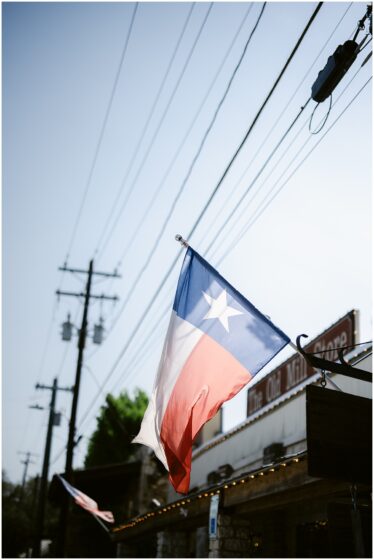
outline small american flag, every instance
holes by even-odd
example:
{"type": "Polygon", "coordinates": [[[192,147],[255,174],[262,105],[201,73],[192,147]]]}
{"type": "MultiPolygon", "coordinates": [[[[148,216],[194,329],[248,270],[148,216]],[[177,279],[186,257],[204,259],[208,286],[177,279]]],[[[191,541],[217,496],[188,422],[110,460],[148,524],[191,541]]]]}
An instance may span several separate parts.
{"type": "Polygon", "coordinates": [[[76,488],[69,484],[61,475],[57,475],[61,481],[65,488],[71,495],[74,499],[77,505],[88,511],[94,515],[100,518],[109,523],[114,523],[114,517],[112,512],[108,511],[100,511],[98,508],[98,504],[92,499],[76,488]]]}

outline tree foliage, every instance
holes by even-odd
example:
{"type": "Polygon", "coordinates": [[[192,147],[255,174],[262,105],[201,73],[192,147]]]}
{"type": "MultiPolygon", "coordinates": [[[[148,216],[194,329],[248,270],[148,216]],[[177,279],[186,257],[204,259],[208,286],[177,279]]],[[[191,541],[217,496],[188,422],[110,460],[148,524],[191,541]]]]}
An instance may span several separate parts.
{"type": "Polygon", "coordinates": [[[126,391],[122,393],[116,398],[109,394],[106,396],[106,405],[101,407],[100,414],[97,419],[97,427],[90,439],[87,454],[85,460],[85,467],[91,467],[114,463],[124,462],[131,458],[138,447],[137,445],[131,443],[131,441],[139,431],[141,422],[148,403],[148,398],[145,392],[137,388],[134,394],[134,398],[131,398],[126,391]]]}

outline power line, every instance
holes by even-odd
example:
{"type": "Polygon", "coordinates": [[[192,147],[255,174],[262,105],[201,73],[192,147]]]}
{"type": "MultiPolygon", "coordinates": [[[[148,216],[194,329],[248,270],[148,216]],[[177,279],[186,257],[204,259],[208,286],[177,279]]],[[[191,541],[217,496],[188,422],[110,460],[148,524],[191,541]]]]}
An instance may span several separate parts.
{"type": "MultiPolygon", "coordinates": [[[[145,357],[148,357],[148,351],[153,348],[154,342],[158,341],[161,335],[159,332],[159,336],[151,343],[147,349],[143,344],[142,347],[142,354],[137,355],[137,351],[135,351],[135,355],[129,361],[124,372],[116,382],[111,391],[113,391],[114,387],[121,381],[122,383],[125,379],[129,381],[131,373],[133,377],[136,370],[134,368],[144,361],[145,357]],[[147,353],[147,356],[143,355],[147,353]]],[[[367,84],[367,82],[356,95],[353,100],[351,100],[336,120],[326,132],[324,135],[331,129],[344,113],[367,84]]],[[[238,239],[235,239],[229,248],[219,260],[217,263],[218,266],[222,261],[243,236],[238,239]]],[[[163,310],[160,317],[156,319],[155,324],[159,325],[166,315],[170,308],[170,304],[168,304],[163,310]]],[[[308,137],[307,142],[304,143],[301,149],[297,153],[287,168],[282,174],[274,186],[276,186],[281,178],[282,178],[305,145],[312,137],[308,137]]],[[[339,100],[355,78],[360,70],[360,68],[351,79],[334,103],[335,106],[339,100]]],[[[308,122],[308,118],[307,118],[286,151],[288,151],[290,147],[308,122]]],[[[282,189],[304,161],[307,158],[305,157],[298,167],[294,171],[282,186],[282,189]]],[[[150,332],[154,334],[156,331],[154,327],[150,327],[150,332]]],[[[88,410],[87,412],[80,422],[85,420],[88,414],[88,410]]],[[[266,182],[273,172],[274,168],[266,179],[266,182]]],[[[255,217],[255,222],[256,220],[261,214],[255,217]]],[[[308,155],[315,149],[316,145],[308,155]]],[[[284,153],[280,159],[283,159],[284,153]]],[[[318,143],[323,139],[321,138],[318,143]]],[[[279,160],[277,164],[278,165],[280,160],[279,160]]]]}
{"type": "MultiPolygon", "coordinates": [[[[366,86],[368,82],[367,82],[356,95],[348,104],[336,120],[331,126],[329,130],[330,130],[341,117],[348,108],[359,94],[366,86]]],[[[217,263],[218,266],[222,261],[237,243],[240,241],[241,237],[239,239],[235,239],[230,247],[225,253],[219,260],[217,263]]],[[[170,306],[165,308],[162,314],[162,316],[155,322],[157,323],[161,322],[170,306]]],[[[134,365],[134,360],[128,364],[127,369],[134,368],[136,363],[136,361],[134,365]]],[[[307,158],[314,149],[316,145],[303,160],[300,164],[301,165],[307,158]]],[[[292,175],[297,171],[297,168],[287,180],[287,183],[290,179],[292,175]]],[[[303,124],[303,128],[307,122],[307,119],[303,124]]],[[[259,216],[255,217],[256,221],[259,216]]],[[[326,135],[328,131],[327,130],[324,136],[326,135]]],[[[296,155],[296,158],[299,153],[299,151],[296,155]]],[[[139,354],[140,359],[142,358],[141,354],[140,356],[139,354]]],[[[123,379],[123,377],[121,377],[121,382],[123,379]]],[[[125,379],[127,380],[130,378],[128,377],[125,379]]],[[[283,184],[282,188],[285,185],[283,184]]],[[[322,139],[321,137],[320,142],[322,139]]],[[[155,332],[155,330],[152,331],[155,332]]]]}
{"type": "Polygon", "coordinates": [[[149,154],[151,151],[173,100],[181,82],[192,56],[204,28],[213,6],[213,2],[211,2],[190,50],[184,65],[169,99],[167,103],[164,111],[152,137],[151,141],[142,159],[137,172],[126,194],[126,196],[113,223],[108,235],[98,255],[98,257],[103,253],[114,231],[132,193],[135,185],[147,159],[149,154]]]}
{"type": "Polygon", "coordinates": [[[276,145],[259,170],[250,184],[241,196],[219,229],[215,236],[207,247],[206,252],[210,250],[212,246],[220,235],[227,224],[233,216],[241,204],[248,193],[253,187],[257,180],[264,170],[277,151],[288,135],[298,120],[309,103],[311,99],[310,97],[304,105],[303,105],[291,124],[284,133],[281,138],[276,145]]]}
{"type": "Polygon", "coordinates": [[[280,112],[278,117],[256,151],[236,183],[230,190],[226,198],[222,204],[221,207],[215,215],[210,225],[206,228],[209,232],[210,229],[217,220],[217,219],[227,208],[228,203],[239,186],[244,177],[250,168],[265,144],[274,131],[301,87],[310,73],[312,69],[343,20],[353,3],[351,2],[332,31],[310,66],[289,100],[280,112]]]}
{"type": "MultiPolygon", "coordinates": [[[[180,154],[183,147],[200,114],[205,103],[214,86],[221,71],[242,29],[247,18],[253,7],[253,3],[251,3],[247,9],[235,34],[209,86],[201,103],[190,124],[169,165],[161,180],[159,181],[152,198],[138,224],[144,224],[147,217],[166,182],[171,170],[180,154]]],[[[133,234],[125,247],[119,259],[120,262],[122,262],[133,244],[140,231],[139,227],[134,229],[133,234]]]]}
{"type": "Polygon", "coordinates": [[[84,206],[89,189],[91,185],[93,174],[97,161],[104,134],[107,124],[115,93],[118,83],[121,71],[127,50],[138,7],[138,2],[136,2],[122,52],[119,64],[113,85],[100,133],[87,181],[84,192],[73,229],[73,230],[67,253],[66,260],[67,261],[73,245],[75,238],[78,226],[84,206]]]}
{"type": "MultiPolygon", "coordinates": [[[[197,120],[208,97],[212,90],[223,67],[243,27],[245,22],[249,15],[253,7],[253,3],[251,3],[245,12],[243,17],[225,54],[216,72],[214,77],[209,86],[202,101],[191,122],[169,165],[163,177],[156,188],[154,194],[141,219],[140,220],[139,224],[144,224],[146,219],[167,179],[173,166],[177,159],[187,139],[197,120]]],[[[117,267],[119,266],[124,259],[127,253],[130,249],[141,229],[140,227],[134,229],[133,235],[125,247],[123,252],[119,259],[117,267]]],[[[88,357],[88,360],[99,351],[101,347],[97,347],[88,357]]],[[[108,336],[111,332],[116,321],[114,321],[112,326],[108,331],[108,336]]]]}
{"type": "Polygon", "coordinates": [[[240,242],[240,241],[247,232],[254,224],[263,213],[270,204],[280,192],[287,184],[295,174],[301,166],[309,157],[320,143],[326,135],[335,125],[340,119],[347,110],[371,81],[372,77],[370,77],[351,100],[344,109],[311,149],[304,157],[279,188],[268,201],[267,203],[260,208],[258,213],[253,216],[252,219],[240,233],[232,244],[229,248],[224,254],[221,258],[219,262],[223,260],[236,244],[240,242]]]}
{"type": "MultiPolygon", "coordinates": [[[[244,15],[240,24],[228,48],[214,77],[209,86],[201,103],[186,132],[182,141],[178,147],[163,177],[156,188],[153,196],[148,206],[139,223],[143,225],[160,192],[165,183],[168,176],[186,141],[186,140],[198,118],[205,103],[228,57],[245,22],[254,4],[250,4],[244,15]]],[[[133,234],[119,259],[119,266],[140,231],[142,228],[135,228],[133,234]]],[[[107,333],[110,334],[115,324],[116,318],[107,333]]],[[[89,357],[90,359],[99,349],[98,347],[89,357]]]]}
{"type": "MultiPolygon", "coordinates": [[[[318,59],[345,17],[352,5],[352,1],[346,9],[327,39],[297,87],[285,106],[280,113],[276,121],[259,147],[241,176],[232,189],[230,189],[230,193],[218,212],[215,216],[213,221],[216,223],[218,217],[223,211],[227,209],[227,203],[229,199],[240,184],[243,178],[266,142],[276,127],[286,110],[289,106],[312,69],[318,59]]],[[[181,144],[177,150],[169,167],[166,173],[156,189],[155,194],[141,220],[140,223],[144,223],[145,219],[166,179],[181,149],[199,114],[226,59],[250,11],[251,5],[246,12],[238,29],[213,80],[210,85],[206,94],[181,144]]],[[[136,228],[120,259],[121,262],[129,249],[141,228],[136,228]]],[[[109,334],[115,326],[116,319],[108,332],[109,334]]],[[[207,227],[208,231],[210,231],[210,227],[207,227]]]]}
{"type": "Polygon", "coordinates": [[[151,247],[147,258],[138,273],[132,285],[129,289],[128,294],[124,301],[118,314],[118,318],[122,314],[132,296],[134,290],[138,284],[140,279],[148,268],[153,257],[156,251],[167,224],[182,193],[194,166],[202,150],[206,140],[214,124],[220,110],[225,100],[246,53],[251,40],[261,20],[266,5],[266,1],[262,7],[261,11],[247,41],[244,48],[231,76],[224,93],[219,102],[212,119],[204,134],[198,149],[191,163],[188,171],[171,205],[162,225],[159,229],[159,233],[155,237],[152,247],[151,247]]]}
{"type": "MultiPolygon", "coordinates": [[[[208,200],[189,233],[187,237],[190,238],[196,229],[206,211],[220,187],[229,170],[244,144],[258,119],[274,91],[276,87],[299,47],[309,28],[319,11],[323,3],[321,1],[317,6],[292,51],[279,75],[251,124],[239,146],[236,150],[219,181],[210,196],[208,200]]],[[[138,332],[144,321],[148,313],[153,306],[157,298],[160,291],[176,265],[183,249],[179,249],[167,272],[158,286],[149,302],[145,308],[142,314],[108,373],[100,388],[103,388],[109,380],[129,347],[133,339],[138,332]]],[[[92,401],[89,408],[93,406],[100,394],[99,392],[92,401]]]]}
{"type": "MultiPolygon", "coordinates": [[[[242,209],[235,223],[237,224],[255,198],[284,158],[293,144],[300,134],[307,123],[308,124],[309,116],[302,125],[297,133],[284,152],[256,192],[242,209]]],[[[269,195],[286,173],[292,164],[304,148],[306,144],[312,140],[313,136],[309,135],[304,143],[294,156],[271,189],[267,194],[265,198],[269,195]]],[[[339,101],[363,67],[361,65],[358,69],[336,99],[334,103],[334,108],[339,101]]],[[[243,201],[250,189],[251,185],[244,194],[243,201]]],[[[226,223],[221,228],[219,232],[220,234],[226,223]]],[[[230,220],[233,216],[234,212],[230,216],[230,220]]],[[[232,248],[233,244],[229,246],[232,248]]]]}
{"type": "Polygon", "coordinates": [[[143,141],[151,120],[154,114],[155,109],[165,85],[172,66],[190,20],[195,4],[194,2],[190,8],[178,39],[164,75],[145,124],[141,133],[137,144],[133,152],[131,159],[124,177],[121,183],[112,207],[96,246],[96,252],[98,252],[101,243],[105,235],[112,216],[117,206],[124,186],[131,171],[140,147],[143,141]]]}

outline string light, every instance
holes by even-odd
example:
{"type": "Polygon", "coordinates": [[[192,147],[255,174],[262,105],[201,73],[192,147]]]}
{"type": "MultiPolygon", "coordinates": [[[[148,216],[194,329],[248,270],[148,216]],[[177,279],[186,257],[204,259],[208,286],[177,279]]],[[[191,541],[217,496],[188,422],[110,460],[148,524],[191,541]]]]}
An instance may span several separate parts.
{"type": "Polygon", "coordinates": [[[209,492],[204,492],[181,501],[179,501],[162,508],[155,512],[149,512],[138,518],[132,521],[113,528],[112,533],[131,528],[135,527],[140,523],[142,523],[157,514],[162,515],[182,505],[190,504],[201,498],[220,494],[222,489],[226,490],[237,485],[239,483],[244,484],[253,480],[259,476],[269,475],[271,473],[275,473],[278,469],[275,467],[287,467],[305,460],[307,456],[306,452],[303,452],[303,454],[297,457],[291,457],[282,462],[277,465],[271,466],[260,471],[248,475],[247,478],[243,478],[231,481],[229,484],[226,483],[218,488],[209,492]]]}

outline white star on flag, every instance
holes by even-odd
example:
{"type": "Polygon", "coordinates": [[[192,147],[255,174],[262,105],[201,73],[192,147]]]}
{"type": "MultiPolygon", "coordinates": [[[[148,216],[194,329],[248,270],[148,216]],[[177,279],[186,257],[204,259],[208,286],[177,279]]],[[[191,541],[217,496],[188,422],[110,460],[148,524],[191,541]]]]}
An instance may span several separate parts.
{"type": "Polygon", "coordinates": [[[228,306],[227,301],[227,294],[226,290],[223,290],[216,300],[206,293],[202,292],[208,304],[211,306],[209,310],[204,319],[209,319],[218,318],[218,319],[227,332],[229,332],[228,317],[234,316],[243,314],[244,313],[232,307],[228,306]]]}

